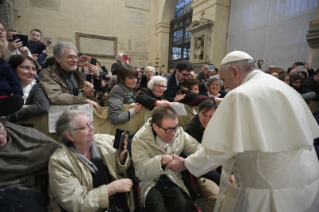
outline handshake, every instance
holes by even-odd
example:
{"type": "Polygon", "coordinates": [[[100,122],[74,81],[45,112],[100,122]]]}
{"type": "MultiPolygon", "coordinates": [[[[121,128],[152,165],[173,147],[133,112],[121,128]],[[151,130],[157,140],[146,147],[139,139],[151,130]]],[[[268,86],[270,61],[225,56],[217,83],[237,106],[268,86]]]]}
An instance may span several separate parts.
{"type": "Polygon", "coordinates": [[[161,158],[161,166],[166,166],[166,168],[170,169],[176,172],[180,172],[186,170],[186,167],[184,165],[184,161],[185,159],[174,154],[170,155],[162,155],[161,158]]]}

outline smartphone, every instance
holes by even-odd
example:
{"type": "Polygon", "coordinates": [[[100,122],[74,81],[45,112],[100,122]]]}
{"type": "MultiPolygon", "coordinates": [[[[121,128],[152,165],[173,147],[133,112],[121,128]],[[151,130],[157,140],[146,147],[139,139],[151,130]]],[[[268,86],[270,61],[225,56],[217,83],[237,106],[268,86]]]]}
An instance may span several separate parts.
{"type": "Polygon", "coordinates": [[[130,63],[131,61],[131,55],[123,54],[123,57],[121,57],[125,60],[123,61],[127,61],[127,59],[130,63]]]}
{"type": "Polygon", "coordinates": [[[128,141],[129,137],[130,136],[128,132],[117,128],[116,130],[114,142],[113,147],[114,148],[118,150],[118,154],[120,154],[122,152],[123,148],[123,143],[128,141]]]}
{"type": "Polygon", "coordinates": [[[51,41],[49,40],[46,41],[46,46],[49,46],[51,43],[51,41]]]}
{"type": "Polygon", "coordinates": [[[209,66],[208,64],[209,70],[214,70],[215,69],[214,65],[210,64],[209,66]]]}
{"type": "Polygon", "coordinates": [[[94,74],[87,74],[86,77],[86,81],[90,82],[91,83],[92,83],[93,75],[94,74]]]}
{"type": "Polygon", "coordinates": [[[28,35],[17,34],[13,34],[13,41],[17,39],[20,39],[21,43],[22,41],[23,46],[27,46],[28,42],[28,35]]]}
{"type": "Polygon", "coordinates": [[[96,66],[97,60],[96,58],[91,58],[90,64],[92,64],[96,66]]]}
{"type": "Polygon", "coordinates": [[[297,66],[304,66],[305,62],[295,62],[297,66]]]}

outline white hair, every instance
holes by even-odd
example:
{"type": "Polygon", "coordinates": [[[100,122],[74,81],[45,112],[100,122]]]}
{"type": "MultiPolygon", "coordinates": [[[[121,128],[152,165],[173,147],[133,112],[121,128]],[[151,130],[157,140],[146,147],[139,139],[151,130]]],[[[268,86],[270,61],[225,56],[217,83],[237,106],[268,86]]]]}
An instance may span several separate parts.
{"type": "Polygon", "coordinates": [[[151,69],[153,71],[153,75],[155,75],[155,68],[151,66],[147,66],[145,69],[145,73],[148,69],[151,69]]]}
{"type": "MultiPolygon", "coordinates": [[[[152,90],[154,86],[155,83],[158,82],[164,82],[165,86],[167,86],[167,78],[165,77],[159,76],[159,75],[157,76],[153,76],[150,80],[147,85],[148,89],[152,90]]],[[[166,91],[166,88],[165,89],[166,91]]]]}
{"type": "Polygon", "coordinates": [[[115,58],[116,62],[121,62],[117,60],[120,58],[118,57],[122,57],[123,55],[123,53],[118,53],[115,58]]]}

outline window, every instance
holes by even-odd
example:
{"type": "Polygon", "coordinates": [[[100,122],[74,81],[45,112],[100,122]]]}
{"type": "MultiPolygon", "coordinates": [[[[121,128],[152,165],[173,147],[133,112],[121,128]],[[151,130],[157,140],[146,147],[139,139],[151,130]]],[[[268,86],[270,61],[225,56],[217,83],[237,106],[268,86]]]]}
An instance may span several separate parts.
{"type": "Polygon", "coordinates": [[[194,0],[179,0],[179,1],[176,7],[174,18],[170,24],[170,42],[169,63],[172,68],[174,68],[179,60],[184,60],[184,59],[188,60],[190,56],[190,42],[191,34],[188,30],[187,27],[191,24],[192,20],[192,13],[191,2],[194,0]]]}

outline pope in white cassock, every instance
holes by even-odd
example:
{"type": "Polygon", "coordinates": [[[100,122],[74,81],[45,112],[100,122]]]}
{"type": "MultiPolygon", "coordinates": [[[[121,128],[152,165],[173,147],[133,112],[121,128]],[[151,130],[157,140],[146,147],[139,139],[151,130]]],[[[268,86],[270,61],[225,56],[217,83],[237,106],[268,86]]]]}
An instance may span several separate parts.
{"type": "Polygon", "coordinates": [[[319,212],[319,163],[313,145],[313,139],[319,137],[319,127],[305,102],[297,92],[285,83],[270,75],[256,69],[253,58],[245,52],[233,51],[222,60],[219,74],[225,86],[231,90],[221,103],[209,123],[205,131],[202,143],[203,147],[194,154],[185,159],[174,155],[175,160],[166,167],[176,171],[181,171],[187,168],[194,176],[200,176],[221,165],[223,168],[219,194],[214,211],[237,212],[275,212],[279,211],[300,212],[319,212]],[[235,174],[236,182],[235,186],[228,182],[231,172],[235,174]]]}

